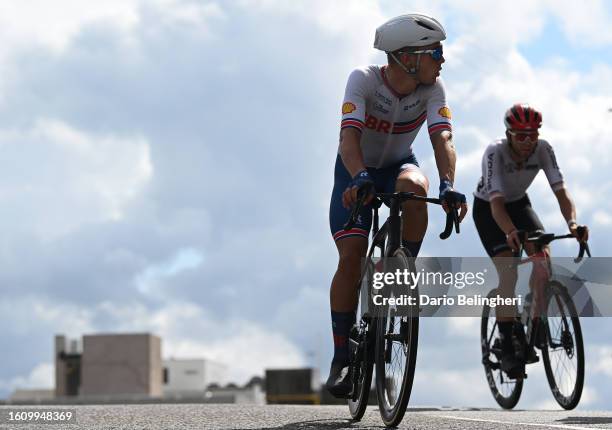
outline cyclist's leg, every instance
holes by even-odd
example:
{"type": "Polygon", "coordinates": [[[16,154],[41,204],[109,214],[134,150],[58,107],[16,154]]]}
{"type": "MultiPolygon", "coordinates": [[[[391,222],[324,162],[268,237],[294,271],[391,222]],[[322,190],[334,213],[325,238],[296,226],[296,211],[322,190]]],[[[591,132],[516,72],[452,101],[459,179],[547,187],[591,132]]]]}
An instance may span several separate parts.
{"type": "Polygon", "coordinates": [[[362,237],[345,237],[336,242],[339,254],[339,263],[330,288],[330,300],[334,353],[331,364],[330,373],[326,385],[329,391],[337,397],[343,397],[349,394],[352,388],[349,370],[349,337],[350,331],[356,320],[356,311],[358,296],[358,283],[360,275],[361,260],[365,256],[367,245],[367,239],[362,237]]]}
{"type": "MultiPolygon", "coordinates": [[[[532,293],[532,306],[534,310],[534,318],[538,318],[543,311],[545,306],[545,293],[544,288],[550,277],[547,260],[550,256],[550,247],[546,246],[542,249],[542,253],[536,255],[537,251],[535,245],[528,242],[525,246],[526,253],[534,259],[529,284],[530,289],[532,293]]],[[[531,233],[540,232],[544,232],[544,228],[539,218],[532,207],[528,197],[526,195],[522,200],[523,202],[515,215],[515,224],[520,229],[531,233]]]]}
{"type": "Polygon", "coordinates": [[[346,189],[351,178],[338,156],[336,164],[335,181],[330,206],[330,229],[338,250],[339,260],[337,269],[332,281],[330,291],[330,302],[334,348],[334,355],[329,377],[326,385],[332,394],[341,397],[347,395],[351,388],[348,366],[349,357],[348,340],[350,330],[356,319],[355,312],[357,305],[358,280],[360,276],[361,260],[366,254],[369,230],[371,223],[371,211],[370,207],[363,208],[356,225],[350,230],[344,231],[343,226],[350,214],[350,210],[342,207],[342,192],[346,189]]]}
{"type": "Polygon", "coordinates": [[[329,219],[330,223],[330,231],[338,249],[339,261],[337,269],[332,281],[330,292],[330,302],[332,311],[341,312],[354,312],[357,305],[357,293],[356,289],[360,274],[361,260],[366,254],[368,239],[372,219],[371,206],[363,207],[354,227],[347,231],[342,228],[350,214],[350,210],[342,205],[342,194],[352,179],[338,155],[335,170],[335,180],[331,198],[329,219]]]}
{"type": "MultiPolygon", "coordinates": [[[[427,206],[426,202],[409,201],[403,204],[402,219],[402,229],[403,233],[402,242],[404,247],[408,249],[414,258],[418,255],[428,224],[428,217],[427,206]]],[[[395,191],[406,192],[413,192],[418,195],[426,197],[429,186],[429,181],[419,167],[414,155],[402,163],[397,170],[395,183],[394,185],[395,191]]]]}
{"type": "MultiPolygon", "coordinates": [[[[513,254],[506,241],[505,235],[497,224],[492,215],[489,202],[475,197],[473,207],[473,217],[475,225],[482,243],[487,253],[492,259],[497,271],[499,280],[498,289],[498,293],[501,297],[508,298],[513,298],[515,293],[515,287],[517,279],[517,268],[512,259],[513,254]]],[[[513,306],[498,306],[496,309],[496,318],[498,322],[513,321],[516,316],[516,308],[513,306]]]]}

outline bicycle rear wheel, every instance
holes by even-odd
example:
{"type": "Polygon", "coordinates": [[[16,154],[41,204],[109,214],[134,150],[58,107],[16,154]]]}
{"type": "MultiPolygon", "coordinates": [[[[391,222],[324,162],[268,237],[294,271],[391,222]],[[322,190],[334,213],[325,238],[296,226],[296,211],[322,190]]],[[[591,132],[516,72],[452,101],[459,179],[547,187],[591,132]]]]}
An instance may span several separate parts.
{"type": "MultiPolygon", "coordinates": [[[[496,319],[495,309],[485,305],[482,312],[481,329],[481,337],[482,359],[488,384],[491,392],[497,403],[504,409],[512,409],[518,402],[522,393],[523,383],[523,379],[510,379],[501,368],[501,358],[502,354],[500,338],[498,326],[496,319]]],[[[487,296],[489,298],[497,296],[497,289],[493,289],[487,296]]]]}
{"type": "Polygon", "coordinates": [[[554,397],[561,407],[568,410],[576,407],[580,401],[584,382],[584,351],[582,335],[579,319],[575,306],[565,287],[559,283],[554,281],[547,284],[547,315],[546,320],[547,346],[542,349],[543,360],[549,385],[554,397]]]}
{"type": "MultiPolygon", "coordinates": [[[[416,298],[417,306],[408,306],[399,312],[397,306],[389,306],[379,307],[381,312],[377,321],[375,356],[376,366],[376,384],[379,409],[383,422],[388,426],[397,426],[404,416],[411,393],[417,356],[419,312],[418,301],[418,287],[404,292],[408,295],[416,298]]],[[[408,251],[401,248],[395,252],[396,262],[400,270],[416,271],[408,251]]]]}
{"type": "MultiPolygon", "coordinates": [[[[360,421],[366,410],[368,403],[372,379],[374,359],[373,351],[374,345],[374,335],[376,331],[376,318],[366,317],[353,330],[349,341],[351,358],[351,364],[353,367],[353,392],[351,396],[348,400],[349,411],[353,420],[360,421]]],[[[368,260],[361,288],[367,288],[367,291],[371,291],[372,276],[375,270],[373,260],[368,260]]],[[[358,315],[363,314],[362,309],[361,300],[368,295],[359,295],[358,315]]]]}

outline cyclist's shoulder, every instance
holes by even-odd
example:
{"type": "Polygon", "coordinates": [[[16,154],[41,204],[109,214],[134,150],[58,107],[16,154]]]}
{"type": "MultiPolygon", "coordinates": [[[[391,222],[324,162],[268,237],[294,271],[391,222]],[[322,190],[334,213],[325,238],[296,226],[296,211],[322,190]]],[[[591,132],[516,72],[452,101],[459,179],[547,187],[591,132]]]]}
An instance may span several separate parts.
{"type": "Polygon", "coordinates": [[[427,97],[438,95],[440,94],[445,95],[446,89],[445,91],[445,86],[444,81],[439,76],[433,84],[423,85],[419,85],[416,90],[416,92],[427,97]]]}
{"type": "Polygon", "coordinates": [[[498,154],[502,155],[503,152],[507,145],[507,140],[504,138],[497,138],[490,142],[485,149],[484,154],[485,152],[485,156],[491,154],[498,154]]]}
{"type": "Polygon", "coordinates": [[[547,140],[539,138],[538,141],[537,149],[542,150],[552,150],[552,146],[547,140]]]}
{"type": "Polygon", "coordinates": [[[348,80],[349,84],[356,85],[378,85],[382,83],[382,67],[378,65],[366,65],[364,66],[359,66],[355,68],[350,72],[348,80]]]}

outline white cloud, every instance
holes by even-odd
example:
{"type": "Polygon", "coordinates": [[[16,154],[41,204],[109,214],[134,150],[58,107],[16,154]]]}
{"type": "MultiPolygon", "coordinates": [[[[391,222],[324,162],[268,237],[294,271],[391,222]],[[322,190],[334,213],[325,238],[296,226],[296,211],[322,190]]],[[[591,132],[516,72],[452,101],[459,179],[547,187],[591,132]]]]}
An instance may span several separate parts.
{"type": "Polygon", "coordinates": [[[138,22],[137,7],[138,1],[120,0],[109,0],[102,2],[85,2],[70,0],[61,0],[53,2],[49,2],[42,0],[33,0],[25,2],[0,1],[0,26],[4,49],[22,47],[27,43],[40,43],[55,49],[63,49],[71,38],[84,26],[98,20],[105,20],[113,23],[119,27],[128,27],[138,22]]]}
{"type": "Polygon", "coordinates": [[[0,187],[0,203],[5,219],[3,235],[10,236],[16,232],[36,235],[48,239],[60,236],[76,229],[83,223],[90,222],[122,219],[125,206],[141,191],[153,175],[153,168],[150,158],[148,141],[140,136],[121,137],[112,135],[99,135],[76,129],[65,122],[54,119],[39,119],[29,129],[0,129],[0,142],[5,158],[1,162],[5,178],[0,187]]]}
{"type": "Polygon", "coordinates": [[[569,40],[578,46],[604,46],[612,44],[612,34],[607,28],[612,17],[612,13],[607,2],[600,0],[591,0],[579,3],[569,0],[554,1],[548,0],[548,7],[551,13],[555,14],[562,22],[562,27],[569,40]]]}
{"type": "Polygon", "coordinates": [[[606,346],[601,346],[593,348],[593,352],[595,356],[591,359],[595,362],[592,364],[594,373],[599,373],[612,378],[612,347],[606,346]]]}
{"type": "Polygon", "coordinates": [[[180,250],[170,259],[166,261],[146,267],[141,273],[137,274],[135,280],[136,288],[143,294],[153,296],[159,299],[164,300],[167,296],[167,291],[164,295],[163,286],[163,282],[159,282],[177,275],[187,270],[194,269],[200,266],[203,260],[203,255],[196,249],[186,248],[180,250]]]}
{"type": "Polygon", "coordinates": [[[612,216],[611,216],[606,212],[599,210],[598,210],[593,213],[593,222],[597,225],[603,226],[607,226],[612,225],[612,216]]]}
{"type": "Polygon", "coordinates": [[[449,334],[462,337],[477,339],[479,338],[481,319],[473,317],[455,317],[451,318],[444,318],[447,325],[447,330],[449,334]]]}
{"type": "MultiPolygon", "coordinates": [[[[56,333],[64,333],[72,337],[84,332],[93,331],[92,312],[87,309],[67,303],[62,303],[33,296],[26,292],[23,296],[16,298],[9,298],[5,296],[0,303],[0,322],[4,328],[3,333],[9,335],[26,338],[33,335],[39,336],[45,332],[50,338],[56,333]]],[[[47,355],[51,351],[46,351],[47,355]]]]}
{"type": "Polygon", "coordinates": [[[8,380],[0,380],[0,390],[13,391],[17,389],[52,389],[55,385],[55,375],[54,364],[47,362],[36,365],[27,375],[21,376],[16,376],[8,380]]]}

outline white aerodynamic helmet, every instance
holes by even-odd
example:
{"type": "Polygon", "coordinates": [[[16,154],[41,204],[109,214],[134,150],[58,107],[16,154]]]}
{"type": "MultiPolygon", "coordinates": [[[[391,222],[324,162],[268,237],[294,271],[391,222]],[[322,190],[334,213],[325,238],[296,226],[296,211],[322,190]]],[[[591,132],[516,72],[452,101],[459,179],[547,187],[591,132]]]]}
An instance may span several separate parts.
{"type": "Polygon", "coordinates": [[[378,27],[375,35],[374,48],[387,52],[392,52],[407,46],[414,47],[418,47],[432,44],[446,39],[446,34],[442,25],[435,19],[426,15],[416,14],[401,15],[390,20],[378,27]]]}

